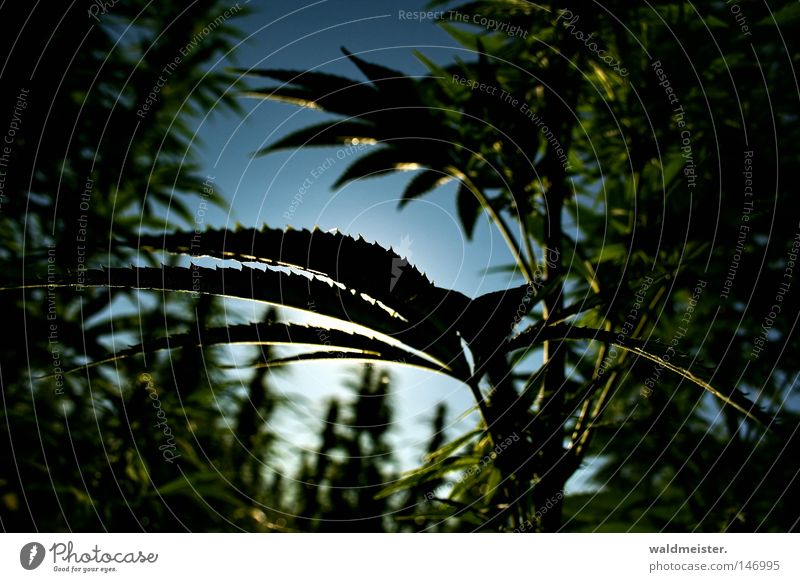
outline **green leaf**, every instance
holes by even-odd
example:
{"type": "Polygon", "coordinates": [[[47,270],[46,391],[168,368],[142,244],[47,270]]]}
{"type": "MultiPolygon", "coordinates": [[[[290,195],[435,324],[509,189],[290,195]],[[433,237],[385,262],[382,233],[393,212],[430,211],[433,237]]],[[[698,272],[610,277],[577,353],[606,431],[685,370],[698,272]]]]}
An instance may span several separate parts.
{"type": "MultiPolygon", "coordinates": [[[[536,343],[553,340],[572,340],[581,339],[601,342],[614,345],[622,349],[643,357],[681,376],[712,394],[748,417],[758,422],[779,434],[784,432],[782,427],[774,416],[762,410],[742,393],[735,389],[725,393],[713,386],[708,382],[697,376],[688,369],[674,363],[678,358],[687,359],[687,357],[677,354],[668,360],[658,355],[650,348],[646,342],[632,338],[621,341],[616,332],[592,328],[585,328],[568,325],[558,324],[537,329],[532,340],[536,343]]],[[[518,340],[521,335],[507,344],[510,351],[524,347],[518,340]]]]}
{"type": "Polygon", "coordinates": [[[269,69],[245,71],[246,74],[270,78],[284,82],[282,86],[250,90],[244,93],[248,96],[291,103],[305,107],[317,108],[347,116],[358,116],[366,105],[373,103],[376,97],[376,92],[369,84],[339,76],[311,71],[307,72],[269,69]]]}
{"type": "Polygon", "coordinates": [[[765,25],[771,28],[776,25],[790,26],[796,24],[800,19],[800,3],[795,1],[787,4],[777,11],[759,21],[758,25],[765,25]]]}
{"type": "Polygon", "coordinates": [[[507,42],[508,38],[505,34],[487,34],[482,29],[480,33],[469,32],[455,26],[448,21],[442,20],[437,23],[455,40],[463,46],[474,51],[480,51],[479,42],[483,42],[483,50],[492,55],[496,55],[502,52],[503,45],[507,42]]]}
{"type": "Polygon", "coordinates": [[[425,458],[426,462],[431,463],[435,463],[449,457],[478,436],[484,434],[484,429],[474,429],[446,444],[437,450],[427,454],[425,458]]]}
{"type": "Polygon", "coordinates": [[[281,150],[306,147],[351,145],[356,140],[367,142],[372,141],[375,130],[372,125],[358,121],[343,120],[319,123],[289,134],[270,145],[259,150],[255,155],[260,156],[281,150]]]}
{"type": "Polygon", "coordinates": [[[352,291],[342,289],[330,282],[289,273],[245,267],[241,269],[191,268],[163,266],[158,268],[144,267],[91,269],[84,272],[79,281],[77,275],[62,276],[55,281],[42,281],[26,284],[24,288],[46,287],[51,284],[60,287],[104,287],[206,294],[262,302],[278,306],[286,306],[365,326],[394,337],[400,341],[411,341],[411,345],[423,350],[430,346],[430,341],[416,330],[408,328],[402,318],[377,304],[366,300],[352,291]]]}
{"type": "Polygon", "coordinates": [[[439,463],[431,465],[426,465],[420,468],[407,473],[402,477],[393,483],[381,490],[376,496],[377,499],[384,498],[398,492],[422,485],[426,483],[438,481],[448,473],[467,467],[471,466],[475,463],[471,456],[469,457],[448,457],[439,463]]]}
{"type": "Polygon", "coordinates": [[[406,152],[392,148],[382,148],[361,156],[348,167],[339,177],[332,187],[337,189],[349,182],[364,178],[378,177],[395,171],[404,169],[408,166],[417,166],[416,161],[406,152]]]}
{"type": "Polygon", "coordinates": [[[412,291],[415,296],[431,295],[431,300],[441,301],[442,289],[439,293],[426,276],[396,253],[377,244],[368,242],[361,237],[355,238],[339,232],[327,232],[316,228],[312,230],[276,229],[265,226],[259,229],[209,229],[199,234],[193,231],[156,235],[143,235],[138,240],[124,241],[128,246],[151,250],[237,260],[243,262],[259,262],[274,266],[303,270],[313,275],[323,275],[351,289],[380,301],[408,317],[412,316],[409,298],[412,291]],[[402,276],[397,278],[392,268],[403,263],[402,276]]]}
{"type": "MultiPolygon", "coordinates": [[[[313,346],[326,348],[316,359],[337,359],[349,356],[339,348],[351,351],[351,356],[380,361],[399,362],[434,371],[447,373],[447,369],[412,352],[369,335],[366,330],[362,333],[353,333],[333,328],[267,321],[265,322],[206,328],[191,332],[151,339],[118,352],[111,357],[69,370],[65,373],[77,371],[135,356],[151,354],[164,350],[210,347],[217,345],[274,345],[313,346]]],[[[269,367],[281,365],[297,359],[273,357],[263,363],[269,367]]]]}
{"type": "Polygon", "coordinates": [[[413,92],[413,81],[405,74],[387,67],[366,61],[348,51],[345,47],[341,47],[342,51],[374,85],[379,86],[382,81],[393,80],[399,80],[403,81],[401,86],[407,90],[413,92]]]}
{"type": "Polygon", "coordinates": [[[223,480],[218,473],[210,472],[202,472],[182,476],[158,488],[153,495],[164,496],[183,496],[202,499],[206,498],[213,499],[237,505],[239,504],[239,500],[229,493],[229,483],[223,480]]]}
{"type": "Polygon", "coordinates": [[[438,170],[432,169],[425,169],[416,175],[409,183],[399,204],[401,208],[413,199],[421,196],[454,178],[438,170]]]}
{"type": "Polygon", "coordinates": [[[463,182],[459,187],[456,199],[457,208],[459,219],[463,227],[468,240],[472,239],[477,220],[482,210],[482,206],[477,198],[469,188],[463,182]]]}

